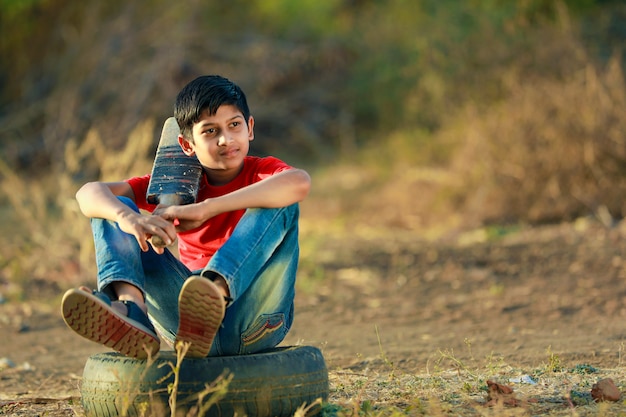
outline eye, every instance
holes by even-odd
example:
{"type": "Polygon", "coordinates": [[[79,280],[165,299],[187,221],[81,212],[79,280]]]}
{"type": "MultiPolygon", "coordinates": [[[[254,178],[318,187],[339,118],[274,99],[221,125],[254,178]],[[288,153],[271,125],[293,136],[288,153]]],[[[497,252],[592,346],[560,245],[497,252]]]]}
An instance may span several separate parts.
{"type": "Polygon", "coordinates": [[[235,121],[231,123],[231,126],[233,127],[237,127],[242,123],[238,121],[235,121]]]}

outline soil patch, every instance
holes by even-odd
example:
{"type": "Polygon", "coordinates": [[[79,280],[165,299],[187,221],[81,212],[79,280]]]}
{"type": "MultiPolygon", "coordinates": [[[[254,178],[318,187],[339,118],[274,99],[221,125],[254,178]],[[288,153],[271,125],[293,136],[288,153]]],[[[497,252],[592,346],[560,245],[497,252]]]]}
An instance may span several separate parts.
{"type": "MultiPolygon", "coordinates": [[[[626,264],[623,255],[626,245],[626,224],[609,229],[587,220],[574,223],[523,230],[486,241],[475,235],[473,241],[456,239],[445,242],[429,243],[398,235],[381,240],[329,240],[323,251],[334,256],[320,256],[319,264],[323,277],[318,283],[298,292],[296,322],[285,343],[313,345],[323,350],[331,375],[331,402],[342,403],[351,399],[344,386],[356,376],[365,379],[372,375],[428,375],[440,368],[462,370],[468,367],[482,368],[496,362],[523,371],[547,366],[556,359],[564,368],[587,366],[599,369],[621,368],[626,332],[624,298],[626,294],[626,264]]],[[[0,328],[4,336],[0,346],[0,415],[81,415],[78,387],[87,356],[103,351],[102,347],[84,340],[64,326],[57,302],[46,304],[29,301],[21,304],[0,304],[0,328]]],[[[363,390],[360,399],[401,407],[407,403],[407,399],[380,398],[375,391],[369,394],[363,390]]],[[[618,388],[625,382],[613,377],[618,388]]]]}

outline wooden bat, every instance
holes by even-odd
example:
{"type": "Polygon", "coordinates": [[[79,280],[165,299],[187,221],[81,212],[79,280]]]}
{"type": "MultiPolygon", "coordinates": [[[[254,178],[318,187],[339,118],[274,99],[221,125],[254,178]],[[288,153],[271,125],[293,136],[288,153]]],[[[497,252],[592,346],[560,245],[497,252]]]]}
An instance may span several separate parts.
{"type": "MultiPolygon", "coordinates": [[[[170,117],[165,121],[156,153],[146,197],[149,204],[176,205],[193,204],[196,200],[202,173],[202,167],[196,157],[185,155],[178,142],[178,137],[180,132],[179,127],[174,117],[170,117]]],[[[153,245],[157,247],[163,247],[167,246],[159,236],[155,235],[151,239],[153,245]]]]}

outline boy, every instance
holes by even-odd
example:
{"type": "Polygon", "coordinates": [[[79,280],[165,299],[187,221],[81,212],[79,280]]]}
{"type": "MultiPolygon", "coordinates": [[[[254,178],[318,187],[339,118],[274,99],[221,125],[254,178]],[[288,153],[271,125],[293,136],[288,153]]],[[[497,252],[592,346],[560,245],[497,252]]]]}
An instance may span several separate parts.
{"type": "Polygon", "coordinates": [[[190,342],[187,357],[248,354],[276,346],[282,341],[292,324],[295,277],[298,260],[298,203],[306,197],[310,188],[310,177],[304,170],[294,168],[273,157],[260,158],[248,156],[249,144],[254,138],[254,119],[250,114],[244,93],[236,84],[220,76],[202,76],[189,83],[177,96],[174,115],[180,128],[179,143],[186,155],[196,155],[204,170],[196,204],[164,207],[147,204],[146,195],[150,175],[113,183],[93,182],[86,184],[75,194],[82,213],[91,219],[98,269],[97,292],[84,287],[70,290],[64,295],[62,308],[65,322],[80,335],[132,357],[144,358],[159,351],[160,343],[157,333],[172,347],[178,342],[190,342]],[[152,245],[150,238],[157,235],[169,245],[178,238],[180,261],[170,251],[152,245]],[[148,210],[152,215],[141,214],[138,209],[148,210]]]}

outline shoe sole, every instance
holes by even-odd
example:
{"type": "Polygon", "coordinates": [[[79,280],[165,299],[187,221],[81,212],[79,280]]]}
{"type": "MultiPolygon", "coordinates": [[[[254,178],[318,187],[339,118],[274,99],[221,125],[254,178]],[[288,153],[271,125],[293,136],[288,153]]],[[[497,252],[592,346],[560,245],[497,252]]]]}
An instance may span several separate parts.
{"type": "Polygon", "coordinates": [[[207,356],[224,317],[225,311],[225,301],[218,287],[209,280],[202,277],[191,277],[184,283],[179,296],[179,326],[175,342],[189,342],[190,345],[185,357],[196,358],[202,358],[207,356]]]}
{"type": "Polygon", "coordinates": [[[92,294],[81,290],[74,289],[66,292],[62,302],[62,311],[64,320],[68,326],[80,335],[94,342],[104,345],[117,351],[124,355],[139,359],[144,359],[148,357],[148,352],[153,356],[159,351],[160,343],[157,336],[153,334],[141,324],[116,312],[107,304],[92,294]]]}

